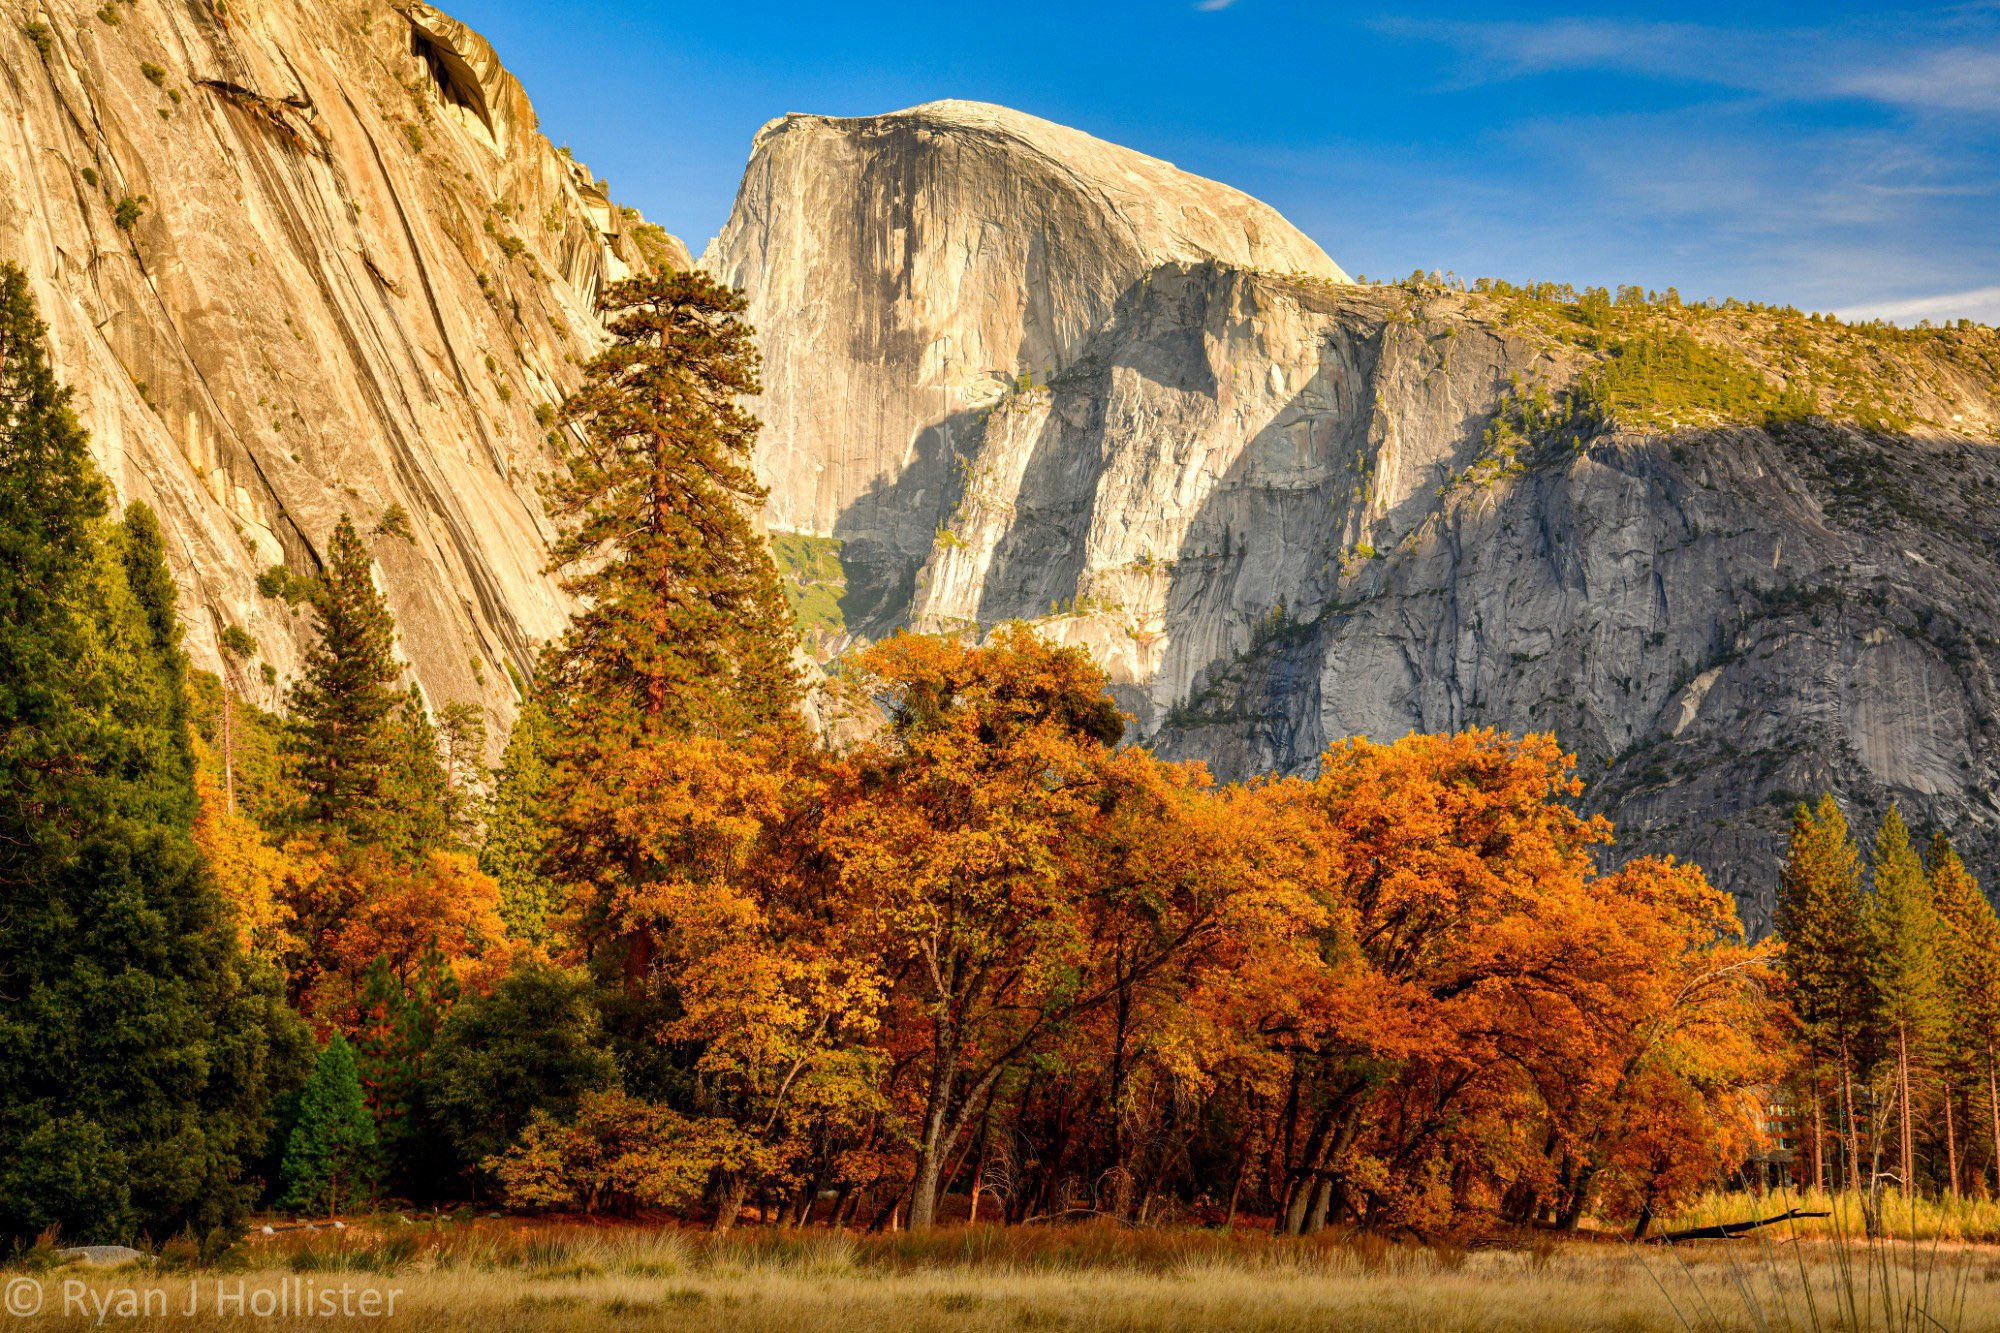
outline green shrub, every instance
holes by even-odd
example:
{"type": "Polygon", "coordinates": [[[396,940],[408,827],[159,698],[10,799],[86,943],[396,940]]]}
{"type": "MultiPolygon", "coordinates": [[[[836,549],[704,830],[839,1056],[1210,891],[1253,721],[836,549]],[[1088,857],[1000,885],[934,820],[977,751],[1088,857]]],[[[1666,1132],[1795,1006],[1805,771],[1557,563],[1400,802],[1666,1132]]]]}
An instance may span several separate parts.
{"type": "Polygon", "coordinates": [[[294,606],[311,600],[317,582],[310,577],[297,575],[284,564],[276,564],[267,568],[258,576],[256,585],[260,594],[266,598],[282,600],[294,606]]]}
{"type": "Polygon", "coordinates": [[[241,627],[233,624],[226,627],[220,635],[220,644],[227,655],[236,660],[247,660],[258,655],[259,647],[256,639],[241,627]]]}
{"type": "Polygon", "coordinates": [[[416,540],[409,513],[400,501],[393,501],[384,511],[375,528],[375,535],[395,537],[414,545],[416,540]]]}
{"type": "Polygon", "coordinates": [[[53,32],[46,23],[36,20],[24,24],[22,30],[44,61],[48,60],[53,54],[53,32]]]}
{"type": "Polygon", "coordinates": [[[114,223],[121,230],[129,232],[134,230],[144,215],[146,205],[149,201],[147,196],[142,195],[135,197],[127,195],[120,198],[115,206],[114,223]]]}
{"type": "Polygon", "coordinates": [[[143,76],[157,87],[164,87],[166,78],[166,69],[150,61],[141,61],[140,69],[143,76]]]}

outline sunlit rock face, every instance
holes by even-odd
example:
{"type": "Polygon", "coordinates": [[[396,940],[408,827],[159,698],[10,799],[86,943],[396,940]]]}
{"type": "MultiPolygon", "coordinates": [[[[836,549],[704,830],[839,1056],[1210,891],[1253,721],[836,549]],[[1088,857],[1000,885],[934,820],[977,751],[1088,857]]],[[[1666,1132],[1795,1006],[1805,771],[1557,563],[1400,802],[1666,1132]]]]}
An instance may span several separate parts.
{"type": "Polygon", "coordinates": [[[366,532],[415,674],[434,703],[475,701],[499,731],[515,709],[510,675],[564,619],[564,598],[544,568],[550,529],[535,487],[551,461],[538,409],[560,400],[603,335],[593,310],[603,284],[654,262],[689,262],[679,243],[612,206],[601,183],[540,136],[525,95],[480,37],[430,7],[267,0],[107,6],[70,0],[16,7],[0,30],[0,60],[14,113],[0,122],[0,253],[28,270],[58,362],[120,499],[143,499],[161,513],[196,664],[224,671],[251,698],[273,703],[298,663],[305,617],[284,599],[259,593],[258,576],[276,564],[309,576],[343,512],[366,532]],[[218,638],[231,625],[255,636],[258,658],[226,662],[218,638]]]}
{"type": "Polygon", "coordinates": [[[1162,264],[1220,260],[1238,266],[1345,280],[1325,253],[1264,203],[1166,163],[1018,112],[972,102],[939,102],[888,115],[852,119],[790,114],[759,132],[734,212],[702,260],[708,271],[747,292],[765,356],[760,466],[771,491],[768,512],[773,529],[840,538],[863,619],[889,624],[908,609],[909,581],[941,522],[958,452],[980,415],[1024,386],[1060,376],[1133,286],[1162,264]]]}

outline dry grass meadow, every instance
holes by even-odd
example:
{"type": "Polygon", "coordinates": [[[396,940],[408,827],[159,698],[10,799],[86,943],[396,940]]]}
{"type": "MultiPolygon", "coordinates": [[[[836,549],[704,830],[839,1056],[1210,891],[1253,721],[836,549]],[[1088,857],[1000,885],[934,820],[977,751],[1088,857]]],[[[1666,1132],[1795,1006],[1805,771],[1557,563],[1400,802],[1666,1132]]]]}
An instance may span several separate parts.
{"type": "Polygon", "coordinates": [[[1844,1239],[1777,1234],[1731,1242],[1636,1247],[1605,1239],[1461,1249],[1335,1237],[1285,1242],[1246,1232],[1121,1230],[1110,1227],[945,1230],[919,1237],[755,1230],[720,1241],[677,1229],[478,1221],[372,1224],[254,1238],[228,1255],[203,1263],[169,1245],[157,1260],[108,1270],[57,1264],[50,1250],[18,1256],[6,1271],[12,1325],[41,1328],[316,1329],[352,1322],[410,1331],[621,1330],[884,1333],[1141,1330],[1597,1330],[1616,1333],[1728,1330],[2000,1330],[2000,1250],[1936,1237],[1871,1246],[1844,1239]],[[21,1284],[34,1284],[43,1307],[29,1318],[15,1304],[21,1284]]]}

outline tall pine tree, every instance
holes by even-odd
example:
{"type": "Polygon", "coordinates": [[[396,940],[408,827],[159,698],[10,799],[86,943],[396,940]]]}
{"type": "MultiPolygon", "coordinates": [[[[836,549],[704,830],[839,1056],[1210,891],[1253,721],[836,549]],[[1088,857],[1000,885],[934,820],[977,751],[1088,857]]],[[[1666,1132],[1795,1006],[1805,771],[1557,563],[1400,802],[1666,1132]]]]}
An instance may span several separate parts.
{"type": "Polygon", "coordinates": [[[589,365],[585,386],[564,405],[566,472],[552,485],[552,509],[565,528],[553,558],[581,605],[566,633],[544,652],[537,688],[550,719],[548,813],[554,829],[542,855],[551,879],[596,892],[582,901],[587,948],[615,935],[628,990],[639,990],[650,967],[653,933],[640,924],[607,925],[604,911],[620,884],[637,887],[671,870],[652,863],[619,816],[637,750],[683,737],[730,744],[761,728],[799,729],[793,628],[770,551],[753,512],[764,496],[750,465],[758,424],[740,400],[759,391],[757,358],[742,296],[697,272],[665,272],[616,283],[603,298],[615,343],[589,365]]]}
{"type": "Polygon", "coordinates": [[[538,694],[530,692],[508,737],[480,851],[480,867],[499,884],[502,914],[511,937],[539,944],[547,940],[549,916],[554,905],[543,862],[548,837],[545,804],[549,783],[547,748],[551,722],[538,694]]]}
{"type": "MultiPolygon", "coordinates": [[[[1996,1170],[2000,1170],[2000,920],[1942,831],[1935,834],[1926,857],[1933,902],[1945,925],[1944,970],[1945,996],[1950,1013],[1947,1058],[1955,1086],[1947,1089],[1947,1110],[1951,1111],[1961,1090],[1976,1090],[1965,1099],[1968,1107],[1982,1091],[1987,1105],[1996,1170]]],[[[1959,1188],[1957,1123],[1948,1119],[1951,1187],[1955,1197],[1959,1188]]]]}
{"type": "Polygon", "coordinates": [[[395,722],[404,697],[396,686],[401,673],[394,659],[394,623],[386,601],[373,580],[373,562],[351,517],[344,514],[334,532],[325,569],[314,594],[316,640],[306,655],[304,673],[290,697],[292,741],[303,823],[323,830],[345,832],[359,841],[374,841],[391,809],[391,787],[397,749],[395,722]]]}
{"type": "Polygon", "coordinates": [[[184,656],[156,520],[139,505],[119,525],[104,522],[104,488],[42,344],[45,334],[21,273],[0,265],[0,785],[0,876],[7,902],[0,914],[0,1207],[0,1238],[23,1240],[53,1225],[74,1240],[114,1240],[234,1226],[251,1199],[241,1169],[268,1129],[270,1099],[299,1071],[305,1033],[278,999],[275,980],[242,957],[234,925],[190,835],[196,807],[184,656]]]}
{"type": "Polygon", "coordinates": [[[585,386],[564,405],[563,418],[578,429],[564,444],[565,473],[553,485],[553,511],[565,528],[553,558],[584,607],[548,655],[544,673],[559,730],[585,730],[615,746],[657,733],[729,736],[791,717],[798,701],[791,620],[770,550],[755,522],[754,507],[765,498],[750,463],[758,425],[740,401],[759,392],[756,354],[742,296],[697,272],[667,272],[616,283],[603,298],[615,343],[589,365],[585,386]]]}
{"type": "Polygon", "coordinates": [[[300,1098],[297,1117],[282,1159],[280,1207],[302,1211],[337,1211],[352,1204],[372,1185],[376,1164],[376,1133],[365,1100],[353,1051],[341,1034],[334,1033],[322,1051],[300,1098]]]}
{"type": "Polygon", "coordinates": [[[1872,1004],[1864,958],[1865,943],[1860,858],[1837,802],[1827,793],[1814,811],[1801,804],[1795,813],[1790,843],[1780,877],[1776,929],[1784,944],[1783,963],[1795,1009],[1806,1031],[1809,1061],[1809,1092],[1813,1121],[1815,1186],[1825,1186],[1821,1073],[1829,1062],[1838,1098],[1847,1185],[1855,1188],[1861,1176],[1854,1078],[1872,1004]]]}
{"type": "Polygon", "coordinates": [[[1923,868],[1899,812],[1892,805],[1877,834],[1872,857],[1873,884],[1865,917],[1868,971],[1875,998],[1875,1018],[1883,1036],[1883,1060],[1892,1083],[1898,1134],[1898,1168],[1904,1191],[1916,1190],[1915,1125],[1920,1089],[1935,1073],[1946,1022],[1942,969],[1943,931],[1923,868]]]}

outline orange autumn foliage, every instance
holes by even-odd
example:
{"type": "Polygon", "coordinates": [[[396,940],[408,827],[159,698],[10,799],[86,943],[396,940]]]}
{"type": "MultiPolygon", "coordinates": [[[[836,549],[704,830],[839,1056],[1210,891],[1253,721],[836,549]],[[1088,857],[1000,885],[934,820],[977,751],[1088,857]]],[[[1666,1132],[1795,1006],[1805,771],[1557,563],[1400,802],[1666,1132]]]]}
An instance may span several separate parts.
{"type": "Polygon", "coordinates": [[[1088,1212],[1145,1220],[1165,1197],[1276,1212],[1280,1229],[1307,1232],[1334,1220],[1426,1234],[1499,1220],[1573,1225],[1592,1206],[1660,1209],[1743,1147],[1741,1092],[1771,1072],[1767,955],[1745,943],[1729,902],[1692,867],[1651,857],[1606,869],[1610,826],[1577,812],[1573,763],[1552,738],[1481,732],[1335,744],[1312,776],[1228,787],[1127,744],[1103,674],[1086,656],[1010,627],[982,645],[903,635],[851,660],[846,684],[881,710],[884,727],[842,755],[781,729],[733,738],[655,738],[632,746],[615,774],[570,786],[551,862],[570,872],[569,940],[579,956],[605,961],[694,1079],[676,1132],[746,1145],[706,1177],[723,1226],[754,1184],[780,1189],[799,1218],[827,1191],[923,1227],[961,1190],[1013,1220],[1088,1212]]]}

